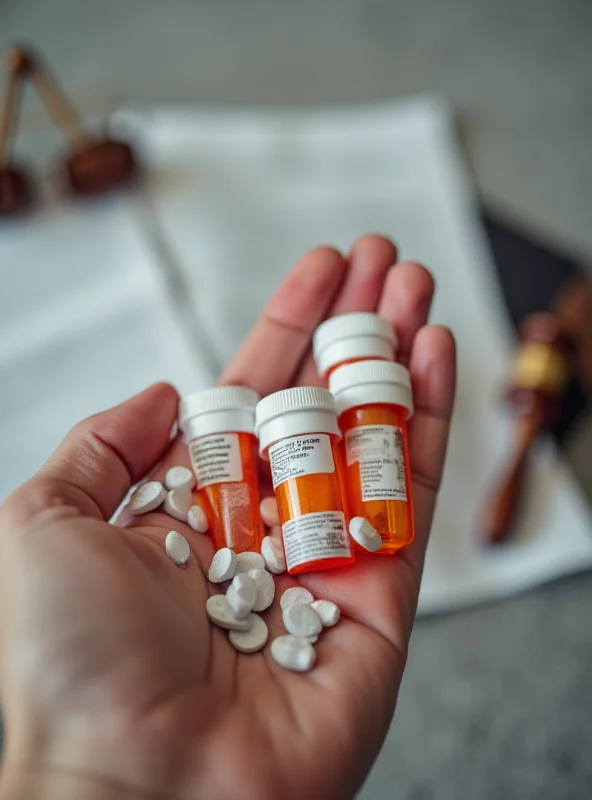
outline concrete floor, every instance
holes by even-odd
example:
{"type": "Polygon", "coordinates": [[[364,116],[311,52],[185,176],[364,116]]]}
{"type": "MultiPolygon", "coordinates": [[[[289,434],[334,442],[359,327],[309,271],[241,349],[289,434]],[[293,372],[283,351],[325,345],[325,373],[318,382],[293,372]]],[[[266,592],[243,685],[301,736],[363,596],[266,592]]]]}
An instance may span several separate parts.
{"type": "MultiPolygon", "coordinates": [[[[104,0],[100,5],[71,0],[1,0],[0,5],[0,47],[17,38],[30,40],[42,49],[70,89],[90,112],[120,101],[255,104],[303,104],[383,98],[425,90],[439,90],[456,105],[466,148],[482,198],[558,243],[591,255],[592,159],[592,5],[582,0],[431,0],[301,0],[293,4],[271,0],[182,2],[178,0],[104,0]]],[[[592,726],[590,722],[592,637],[588,611],[592,602],[592,579],[584,576],[539,589],[523,597],[449,617],[421,621],[416,627],[396,720],[384,750],[361,796],[366,799],[394,798],[455,800],[589,797],[592,790],[592,726]]],[[[590,437],[581,436],[572,444],[575,461],[588,462],[590,437]]],[[[37,125],[36,111],[25,114],[25,125],[37,125]]]]}

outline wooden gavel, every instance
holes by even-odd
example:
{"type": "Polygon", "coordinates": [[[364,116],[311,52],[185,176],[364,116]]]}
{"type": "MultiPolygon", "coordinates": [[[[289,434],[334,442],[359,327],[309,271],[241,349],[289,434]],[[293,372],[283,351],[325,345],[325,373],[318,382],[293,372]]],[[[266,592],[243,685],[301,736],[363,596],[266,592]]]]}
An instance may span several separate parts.
{"type": "Polygon", "coordinates": [[[564,333],[557,317],[547,313],[537,313],[526,318],[520,328],[521,341],[516,356],[511,383],[507,394],[507,398],[517,418],[514,450],[502,476],[487,502],[482,527],[487,543],[498,544],[505,541],[511,536],[520,501],[529,452],[537,436],[554,422],[560,409],[560,402],[570,374],[569,365],[570,342],[564,333]]]}

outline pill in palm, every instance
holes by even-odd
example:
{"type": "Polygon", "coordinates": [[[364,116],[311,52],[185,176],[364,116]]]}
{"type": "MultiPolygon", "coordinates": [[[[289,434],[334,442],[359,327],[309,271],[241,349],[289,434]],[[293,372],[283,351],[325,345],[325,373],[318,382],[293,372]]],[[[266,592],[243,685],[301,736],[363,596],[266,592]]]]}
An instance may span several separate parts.
{"type": "Polygon", "coordinates": [[[189,558],[190,554],[190,548],[186,539],[179,533],[173,530],[168,533],[165,540],[165,550],[170,559],[176,564],[180,566],[185,564],[189,558]]]}
{"type": "Polygon", "coordinates": [[[262,649],[266,644],[268,637],[268,629],[264,620],[256,614],[250,614],[253,618],[251,627],[246,631],[229,630],[229,639],[234,648],[243,653],[253,653],[262,649]]]}
{"type": "Polygon", "coordinates": [[[314,649],[311,644],[301,637],[290,635],[284,635],[278,637],[271,642],[271,653],[272,657],[278,664],[286,669],[298,672],[305,672],[309,670],[314,666],[316,659],[316,654],[314,649]]]}
{"type": "Polygon", "coordinates": [[[237,556],[230,548],[222,548],[215,553],[210,566],[208,576],[211,583],[221,583],[234,577],[237,561],[237,556]]]}
{"type": "Polygon", "coordinates": [[[264,569],[253,569],[249,571],[248,575],[254,580],[257,592],[253,610],[259,612],[264,610],[271,606],[275,595],[275,583],[271,574],[264,569]]]}
{"type": "Polygon", "coordinates": [[[166,472],[164,484],[168,490],[178,489],[182,488],[191,491],[195,485],[195,476],[191,470],[184,466],[173,466],[166,472]]]}
{"type": "Polygon", "coordinates": [[[208,598],[206,605],[206,612],[211,622],[223,629],[245,631],[249,629],[253,622],[254,615],[249,615],[245,618],[241,619],[236,618],[228,603],[227,598],[223,595],[215,595],[208,598]]]}
{"type": "Polygon", "coordinates": [[[164,502],[164,511],[178,520],[186,522],[188,517],[189,510],[193,502],[190,490],[180,488],[169,491],[164,502]]]}
{"type": "Polygon", "coordinates": [[[269,571],[275,574],[280,574],[286,571],[286,565],[285,558],[282,546],[276,541],[267,535],[263,539],[261,545],[261,553],[265,561],[266,566],[269,571]]]}
{"type": "Polygon", "coordinates": [[[154,510],[163,503],[167,496],[167,492],[164,486],[158,481],[149,481],[137,487],[131,495],[125,509],[131,514],[138,515],[147,513],[154,510]]]}
{"type": "Polygon", "coordinates": [[[260,505],[260,514],[264,523],[269,527],[277,526],[280,522],[278,506],[275,497],[267,497],[262,499],[260,505]]]}
{"type": "Polygon", "coordinates": [[[280,599],[280,606],[283,610],[296,603],[311,603],[314,601],[314,597],[311,592],[303,587],[298,586],[292,587],[284,591],[280,599]]]}
{"type": "Polygon", "coordinates": [[[205,511],[198,505],[192,505],[189,509],[187,516],[187,521],[192,529],[200,533],[205,533],[208,531],[209,525],[205,511]]]}
{"type": "Polygon", "coordinates": [[[248,551],[237,554],[237,573],[242,572],[247,573],[252,569],[265,569],[265,561],[263,557],[260,553],[248,551]]]}
{"type": "Polygon", "coordinates": [[[324,627],[330,627],[336,625],[340,618],[340,609],[336,604],[328,600],[314,600],[311,604],[311,606],[319,616],[324,627]]]}
{"type": "Polygon", "coordinates": [[[350,520],[349,529],[350,535],[361,547],[371,552],[375,552],[381,548],[382,544],[382,539],[380,535],[370,523],[364,517],[355,517],[350,520]]]}
{"type": "Polygon", "coordinates": [[[238,619],[244,618],[253,610],[257,596],[257,588],[255,582],[252,577],[245,573],[237,573],[227,591],[226,596],[230,607],[238,619]]]}
{"type": "Polygon", "coordinates": [[[306,637],[318,635],[322,629],[323,625],[319,616],[312,608],[310,603],[296,603],[283,610],[283,622],[288,632],[294,635],[306,637]]]}

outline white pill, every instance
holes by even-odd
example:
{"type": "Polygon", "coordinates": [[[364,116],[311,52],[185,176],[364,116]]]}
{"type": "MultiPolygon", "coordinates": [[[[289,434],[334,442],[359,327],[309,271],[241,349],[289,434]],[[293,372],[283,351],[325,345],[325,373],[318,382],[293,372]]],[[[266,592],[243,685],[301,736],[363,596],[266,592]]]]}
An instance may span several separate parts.
{"type": "Polygon", "coordinates": [[[263,619],[256,614],[252,614],[253,619],[251,627],[247,631],[243,632],[232,630],[229,633],[229,639],[231,643],[239,652],[246,653],[253,653],[262,649],[266,644],[268,637],[268,629],[266,624],[263,619]]]}
{"type": "Polygon", "coordinates": [[[271,574],[264,569],[251,569],[248,574],[255,582],[257,593],[253,610],[259,612],[269,608],[273,602],[275,595],[275,583],[271,574]]]}
{"type": "Polygon", "coordinates": [[[154,510],[163,503],[166,498],[167,494],[165,487],[158,481],[149,481],[137,487],[130,497],[126,506],[127,511],[131,514],[136,515],[144,514],[154,510]]]}
{"type": "Polygon", "coordinates": [[[261,553],[265,561],[265,565],[269,571],[275,574],[279,574],[286,571],[286,564],[283,549],[281,545],[270,537],[267,536],[263,538],[261,545],[261,553]]]}
{"type": "Polygon", "coordinates": [[[221,583],[234,577],[237,561],[236,555],[230,548],[222,548],[215,553],[210,566],[208,576],[209,580],[213,583],[221,583]]]}
{"type": "Polygon", "coordinates": [[[271,644],[271,653],[272,657],[278,664],[286,669],[298,672],[305,672],[310,670],[314,666],[316,659],[316,654],[314,649],[310,643],[300,637],[291,635],[285,635],[275,638],[271,644]]]}
{"type": "Polygon", "coordinates": [[[319,635],[314,635],[310,636],[305,636],[301,638],[303,638],[308,642],[311,644],[315,644],[318,640],[319,639],[319,635]]]}
{"type": "Polygon", "coordinates": [[[247,573],[252,569],[265,569],[265,562],[263,556],[259,553],[250,551],[246,551],[241,553],[237,554],[237,573],[247,573]]]}
{"type": "Polygon", "coordinates": [[[240,619],[244,618],[253,610],[257,596],[257,588],[254,579],[245,573],[237,573],[234,578],[226,593],[226,597],[230,606],[236,617],[240,619]]]}
{"type": "Polygon", "coordinates": [[[215,595],[208,598],[206,605],[206,611],[208,616],[212,623],[223,629],[245,631],[249,629],[253,622],[254,615],[250,615],[243,619],[237,619],[231,609],[225,596],[223,595],[215,595]]]}
{"type": "Polygon", "coordinates": [[[269,527],[278,526],[280,522],[278,506],[275,497],[265,497],[260,504],[260,514],[265,525],[269,527]]]}
{"type": "Polygon", "coordinates": [[[322,622],[324,627],[330,627],[336,625],[340,618],[340,609],[336,604],[328,600],[316,600],[311,603],[311,607],[316,611],[322,622]]]}
{"type": "Polygon", "coordinates": [[[203,509],[198,505],[192,505],[189,510],[187,516],[187,521],[191,528],[200,533],[206,533],[209,528],[207,517],[203,509]]]}
{"type": "Polygon", "coordinates": [[[169,491],[164,502],[164,511],[178,520],[186,522],[188,517],[189,510],[193,503],[191,491],[182,488],[169,491]]]}
{"type": "Polygon", "coordinates": [[[310,603],[297,603],[285,609],[283,613],[283,622],[288,632],[294,635],[306,637],[318,635],[321,631],[323,626],[320,618],[317,613],[313,610],[310,603]]]}
{"type": "Polygon", "coordinates": [[[169,469],[165,476],[165,485],[168,490],[179,489],[186,489],[190,491],[194,488],[196,481],[195,477],[192,471],[186,467],[182,466],[176,466],[169,469]]]}
{"type": "Polygon", "coordinates": [[[170,531],[167,535],[165,541],[165,549],[167,554],[175,564],[180,566],[185,564],[189,558],[190,554],[190,548],[188,542],[181,534],[176,531],[170,531]]]}
{"type": "Polygon", "coordinates": [[[284,591],[280,599],[280,606],[283,610],[296,603],[311,603],[314,601],[314,597],[310,591],[302,587],[296,586],[298,587],[292,587],[284,591]]]}
{"type": "Polygon", "coordinates": [[[364,517],[355,517],[350,520],[349,529],[350,535],[361,547],[371,552],[375,552],[381,548],[382,544],[382,539],[380,535],[370,523],[364,517]]]}

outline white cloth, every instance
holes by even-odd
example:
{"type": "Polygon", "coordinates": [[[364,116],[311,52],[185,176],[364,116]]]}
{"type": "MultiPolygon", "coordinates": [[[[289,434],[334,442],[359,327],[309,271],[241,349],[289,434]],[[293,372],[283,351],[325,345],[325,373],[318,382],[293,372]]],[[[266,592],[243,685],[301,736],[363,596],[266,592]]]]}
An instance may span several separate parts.
{"type": "Polygon", "coordinates": [[[9,388],[7,410],[3,398],[0,432],[5,451],[0,495],[31,472],[75,418],[119,399],[157,377],[169,377],[185,392],[213,380],[215,368],[229,359],[275,287],[301,252],[322,241],[347,249],[362,232],[379,230],[397,240],[402,257],[426,262],[435,273],[438,289],[432,320],[451,326],[459,342],[459,390],[446,474],[434,525],[420,600],[420,612],[437,612],[505,595],[592,565],[592,534],[588,512],[567,469],[548,443],[539,448],[519,537],[512,545],[494,552],[481,547],[476,528],[484,492],[499,467],[511,439],[510,423],[497,401],[510,360],[509,339],[488,252],[476,216],[470,185],[455,144],[450,111],[438,98],[425,97],[376,107],[288,112],[155,110],[147,114],[122,114],[116,122],[134,127],[152,175],[147,187],[148,207],[131,197],[84,209],[62,211],[0,235],[0,265],[9,291],[2,298],[0,381],[9,388]],[[201,354],[191,349],[197,329],[203,331],[206,347],[201,354]],[[9,268],[16,263],[28,265],[29,276],[9,268]],[[153,249],[155,229],[164,248],[153,249]]]}

